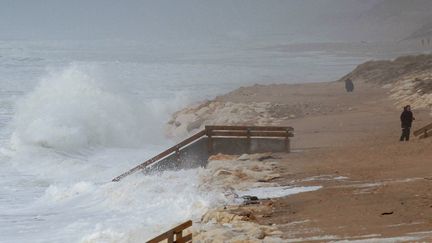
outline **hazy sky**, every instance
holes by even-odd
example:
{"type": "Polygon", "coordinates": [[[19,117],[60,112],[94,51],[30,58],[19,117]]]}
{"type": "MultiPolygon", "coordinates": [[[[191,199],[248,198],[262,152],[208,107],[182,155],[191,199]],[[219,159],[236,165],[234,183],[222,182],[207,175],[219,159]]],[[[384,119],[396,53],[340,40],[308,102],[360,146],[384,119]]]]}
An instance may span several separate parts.
{"type": "Polygon", "coordinates": [[[290,34],[294,36],[314,34],[318,35],[325,34],[327,28],[331,28],[345,21],[349,21],[380,0],[170,0],[157,0],[153,1],[139,0],[10,0],[0,0],[0,38],[5,39],[142,39],[152,38],[211,38],[217,36],[245,37],[259,35],[267,35],[290,34]]]}

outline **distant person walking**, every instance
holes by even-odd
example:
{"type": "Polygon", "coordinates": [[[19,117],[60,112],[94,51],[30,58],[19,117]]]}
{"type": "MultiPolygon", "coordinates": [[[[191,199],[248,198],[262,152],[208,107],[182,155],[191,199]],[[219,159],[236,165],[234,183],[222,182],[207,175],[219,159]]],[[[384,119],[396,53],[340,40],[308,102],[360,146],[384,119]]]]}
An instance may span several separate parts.
{"type": "Polygon", "coordinates": [[[349,78],[345,80],[345,88],[347,92],[353,92],[354,89],[354,85],[351,79],[349,78]]]}
{"type": "Polygon", "coordinates": [[[401,114],[400,118],[401,122],[402,134],[400,138],[400,141],[409,141],[410,134],[410,130],[412,125],[413,120],[415,120],[415,119],[411,110],[411,109],[410,105],[406,105],[408,106],[405,106],[403,111],[401,114]]]}

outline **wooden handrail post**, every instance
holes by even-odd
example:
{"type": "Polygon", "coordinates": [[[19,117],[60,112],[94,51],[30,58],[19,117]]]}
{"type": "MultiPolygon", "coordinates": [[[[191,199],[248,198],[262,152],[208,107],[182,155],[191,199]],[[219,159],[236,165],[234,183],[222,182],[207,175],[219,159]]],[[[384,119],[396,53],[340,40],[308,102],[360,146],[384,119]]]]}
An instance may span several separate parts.
{"type": "Polygon", "coordinates": [[[184,243],[182,233],[182,231],[178,232],[174,232],[176,237],[176,243],[184,243]]]}
{"type": "Polygon", "coordinates": [[[287,153],[290,153],[290,140],[289,138],[290,134],[290,130],[286,129],[285,145],[285,149],[287,153]]]}
{"type": "Polygon", "coordinates": [[[285,143],[285,149],[287,153],[290,153],[290,139],[287,137],[286,136],[285,143]]]}
{"type": "Polygon", "coordinates": [[[178,163],[180,163],[181,162],[180,151],[178,147],[177,147],[175,151],[175,158],[178,163]]]}
{"type": "Polygon", "coordinates": [[[168,243],[174,243],[174,232],[170,231],[172,232],[169,232],[168,239],[167,238],[168,243]]]}
{"type": "Polygon", "coordinates": [[[205,131],[206,129],[206,134],[208,138],[208,144],[207,142],[208,150],[208,154],[211,155],[213,154],[213,146],[212,133],[212,129],[206,126],[205,131]]]}
{"type": "Polygon", "coordinates": [[[247,149],[248,153],[251,153],[251,130],[250,128],[247,128],[247,147],[248,147],[247,149]]]}

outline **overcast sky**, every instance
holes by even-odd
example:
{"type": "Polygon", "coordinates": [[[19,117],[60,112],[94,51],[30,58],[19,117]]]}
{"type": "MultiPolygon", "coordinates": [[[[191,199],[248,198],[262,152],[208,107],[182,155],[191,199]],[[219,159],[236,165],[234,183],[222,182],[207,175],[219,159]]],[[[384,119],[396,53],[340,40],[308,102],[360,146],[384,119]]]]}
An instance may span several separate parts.
{"type": "Polygon", "coordinates": [[[205,38],[217,36],[231,36],[238,37],[259,35],[288,34],[299,35],[315,33],[348,20],[369,8],[380,0],[227,0],[156,0],[152,1],[138,0],[0,0],[0,38],[5,39],[131,39],[162,38],[205,38]]]}

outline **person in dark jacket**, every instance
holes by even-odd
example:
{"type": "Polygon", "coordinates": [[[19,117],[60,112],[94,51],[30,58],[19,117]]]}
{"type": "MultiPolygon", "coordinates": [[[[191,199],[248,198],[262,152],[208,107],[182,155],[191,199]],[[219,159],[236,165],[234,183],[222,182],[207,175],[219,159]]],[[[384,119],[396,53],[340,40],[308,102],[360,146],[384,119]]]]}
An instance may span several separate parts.
{"type": "Polygon", "coordinates": [[[354,85],[351,79],[349,78],[345,80],[345,88],[347,92],[353,92],[354,89],[354,85]]]}
{"type": "Polygon", "coordinates": [[[411,111],[411,109],[410,105],[406,105],[408,106],[405,106],[403,111],[401,114],[400,118],[401,122],[402,134],[400,138],[400,141],[409,141],[410,134],[410,130],[412,125],[413,120],[415,120],[411,111]]]}

